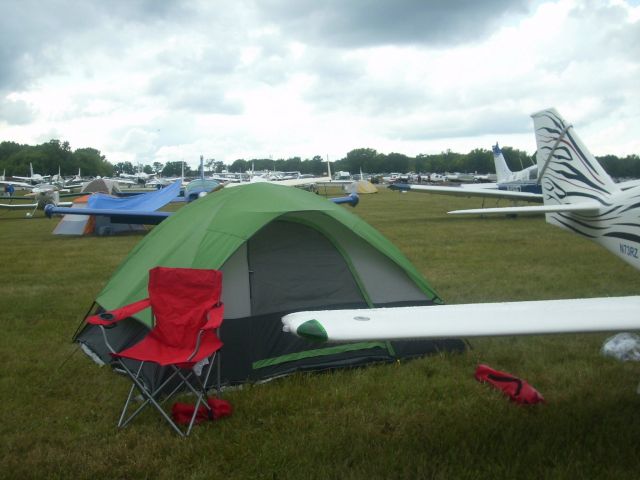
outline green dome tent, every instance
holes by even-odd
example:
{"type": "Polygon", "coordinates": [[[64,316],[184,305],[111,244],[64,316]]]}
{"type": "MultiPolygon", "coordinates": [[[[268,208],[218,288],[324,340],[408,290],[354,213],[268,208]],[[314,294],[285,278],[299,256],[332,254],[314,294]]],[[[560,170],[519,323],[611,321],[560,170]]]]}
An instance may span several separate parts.
{"type": "MultiPolygon", "coordinates": [[[[147,294],[148,271],[155,266],[205,268],[219,269],[223,272],[223,301],[225,305],[225,320],[221,329],[223,343],[222,382],[232,384],[269,379],[296,371],[322,369],[409,357],[444,349],[463,349],[463,343],[458,340],[445,341],[373,342],[331,346],[320,346],[282,332],[281,317],[288,313],[301,310],[438,304],[443,302],[422,276],[396,247],[362,219],[326,199],[299,189],[266,183],[255,183],[214,193],[187,205],[155,228],[131,251],[96,298],[97,307],[109,310],[145,298],[147,294]]],[[[116,348],[122,348],[139,340],[146,332],[151,320],[148,312],[140,317],[122,322],[110,331],[116,348]]],[[[76,338],[87,352],[109,363],[109,356],[101,345],[98,332],[86,325],[76,338]]]]}

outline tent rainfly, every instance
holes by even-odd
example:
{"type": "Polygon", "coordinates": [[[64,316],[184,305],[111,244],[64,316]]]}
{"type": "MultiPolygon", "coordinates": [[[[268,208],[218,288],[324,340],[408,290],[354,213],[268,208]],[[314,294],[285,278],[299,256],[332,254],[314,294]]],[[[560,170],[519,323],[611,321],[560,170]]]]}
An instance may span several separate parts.
{"type": "Polygon", "coordinates": [[[344,190],[349,193],[364,194],[369,194],[378,192],[377,188],[368,180],[358,180],[344,186],[344,190]]]}
{"type": "MultiPolygon", "coordinates": [[[[177,197],[180,191],[181,181],[177,181],[166,187],[153,191],[125,197],[117,197],[99,192],[84,196],[74,200],[72,208],[83,208],[93,210],[132,212],[138,212],[142,214],[155,211],[167,204],[177,197]]],[[[65,214],[54,230],[53,234],[70,235],[85,235],[89,234],[108,235],[121,233],[140,232],[146,231],[144,226],[136,223],[131,217],[127,218],[131,223],[111,219],[109,216],[93,215],[65,214]]]]}
{"type": "MultiPolygon", "coordinates": [[[[131,251],[96,298],[95,310],[116,308],[147,297],[148,270],[156,266],[220,269],[223,273],[223,301],[225,305],[225,318],[220,334],[224,344],[222,351],[222,380],[228,385],[267,380],[297,371],[318,370],[393,361],[443,350],[463,350],[462,340],[368,342],[322,346],[282,332],[281,316],[295,311],[315,309],[355,308],[442,304],[441,300],[424,278],[395,246],[364,221],[344,208],[314,194],[294,188],[266,183],[254,183],[206,196],[186,206],[156,227],[131,251]]],[[[109,331],[115,348],[123,348],[136,342],[145,335],[152,321],[148,311],[121,322],[109,331]]],[[[74,338],[95,359],[110,363],[110,358],[102,345],[99,332],[85,325],[74,338]]],[[[162,376],[162,371],[149,367],[147,382],[157,382],[162,376]]]]}

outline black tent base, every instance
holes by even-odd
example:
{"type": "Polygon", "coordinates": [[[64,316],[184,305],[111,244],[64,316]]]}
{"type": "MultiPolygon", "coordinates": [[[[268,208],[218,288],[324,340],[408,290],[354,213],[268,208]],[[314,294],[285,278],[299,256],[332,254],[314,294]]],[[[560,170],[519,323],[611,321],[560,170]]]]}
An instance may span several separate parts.
{"type": "MultiPolygon", "coordinates": [[[[361,342],[345,344],[317,344],[283,332],[281,318],[287,311],[265,315],[225,320],[221,328],[220,336],[225,345],[221,348],[222,384],[228,386],[265,381],[298,372],[321,371],[363,366],[374,363],[387,363],[444,352],[463,352],[466,348],[465,341],[457,339],[361,342]]],[[[116,350],[124,349],[140,341],[148,333],[148,328],[137,320],[130,318],[120,322],[108,331],[110,341],[116,350]]],[[[105,364],[111,364],[112,360],[105,346],[99,328],[86,324],[76,335],[75,340],[105,364]]],[[[145,379],[150,385],[159,384],[164,377],[163,368],[145,365],[145,379]]]]}

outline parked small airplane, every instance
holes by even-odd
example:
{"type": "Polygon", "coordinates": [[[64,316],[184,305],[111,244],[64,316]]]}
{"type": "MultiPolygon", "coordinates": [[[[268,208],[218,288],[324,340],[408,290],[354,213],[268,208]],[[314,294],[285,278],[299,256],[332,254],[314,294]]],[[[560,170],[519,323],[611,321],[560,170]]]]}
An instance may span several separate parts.
{"type": "Polygon", "coordinates": [[[122,179],[136,183],[136,184],[145,185],[147,181],[148,181],[156,176],[156,173],[148,174],[140,169],[137,173],[131,174],[122,173],[119,175],[122,179]]]}
{"type": "Polygon", "coordinates": [[[31,210],[25,214],[27,218],[32,218],[38,208],[43,209],[48,205],[65,207],[70,206],[73,202],[61,202],[58,186],[47,184],[41,184],[31,188],[31,192],[28,196],[18,197],[11,197],[11,203],[0,203],[0,209],[13,210],[31,210]],[[26,200],[29,203],[21,203],[26,200]]]}
{"type": "Polygon", "coordinates": [[[22,182],[11,180],[5,180],[4,177],[1,181],[0,179],[0,185],[11,185],[18,188],[23,189],[29,189],[34,188],[32,187],[34,186],[29,183],[22,182]]]}
{"type": "Polygon", "coordinates": [[[13,176],[14,179],[22,180],[33,185],[37,184],[42,183],[47,179],[51,177],[49,174],[44,176],[36,173],[34,173],[32,163],[30,163],[30,176],[26,177],[18,176],[13,176]]]}
{"type": "Polygon", "coordinates": [[[395,183],[388,187],[393,190],[460,196],[516,200],[542,203],[541,189],[537,182],[537,166],[533,165],[522,170],[513,172],[508,167],[502,152],[497,143],[493,148],[493,152],[497,183],[469,183],[454,187],[395,183]]]}
{"type": "Polygon", "coordinates": [[[541,194],[541,188],[538,182],[538,169],[537,165],[532,165],[521,170],[513,172],[509,169],[501,149],[497,143],[492,148],[497,179],[496,183],[498,189],[503,190],[526,192],[541,194]]]}
{"type": "Polygon", "coordinates": [[[327,160],[328,168],[328,176],[318,177],[299,176],[295,178],[291,175],[286,176],[282,175],[271,175],[266,173],[262,175],[254,175],[252,169],[249,182],[245,182],[241,181],[236,183],[227,183],[224,188],[229,188],[238,187],[250,183],[265,182],[294,187],[305,188],[331,181],[330,166],[327,160]]]}
{"type": "Polygon", "coordinates": [[[533,114],[538,153],[537,160],[544,200],[544,206],[532,206],[463,210],[448,212],[452,214],[506,214],[545,213],[547,222],[595,241],[636,268],[640,268],[640,224],[638,217],[640,210],[640,185],[616,184],[585,146],[574,130],[553,108],[533,114]]]}
{"type": "MultiPolygon", "coordinates": [[[[640,330],[640,296],[524,302],[518,302],[395,308],[298,312],[283,317],[283,330],[310,339],[324,341],[352,341],[390,339],[486,336],[555,333],[640,330]]],[[[545,212],[548,222],[595,241],[636,268],[640,269],[640,225],[638,221],[640,188],[632,187],[624,189],[615,183],[586,148],[580,139],[554,108],[533,114],[537,146],[537,166],[545,204],[540,206],[463,210],[449,213],[457,214],[545,212]]]]}
{"type": "Polygon", "coordinates": [[[78,172],[78,175],[71,178],[64,178],[61,174],[61,169],[59,165],[58,173],[52,176],[49,183],[61,189],[82,188],[82,180],[80,176],[80,168],[78,172]]]}

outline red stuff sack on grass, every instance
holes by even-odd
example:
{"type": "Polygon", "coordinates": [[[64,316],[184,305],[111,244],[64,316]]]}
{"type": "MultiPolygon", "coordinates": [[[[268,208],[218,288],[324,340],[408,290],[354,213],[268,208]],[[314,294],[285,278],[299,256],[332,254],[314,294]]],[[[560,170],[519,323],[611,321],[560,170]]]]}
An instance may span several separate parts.
{"type": "Polygon", "coordinates": [[[544,401],[543,396],[534,388],[525,381],[518,378],[508,373],[496,370],[486,365],[481,364],[476,368],[475,379],[482,383],[488,383],[494,387],[504,392],[513,401],[520,404],[536,404],[544,401]]]}
{"type": "MultiPolygon", "coordinates": [[[[233,408],[230,403],[225,400],[214,398],[207,399],[211,411],[204,406],[200,406],[193,424],[199,424],[207,420],[214,420],[232,415],[233,408]]],[[[190,422],[194,411],[194,405],[183,403],[175,403],[172,407],[172,417],[176,423],[185,425],[190,422]]]]}

